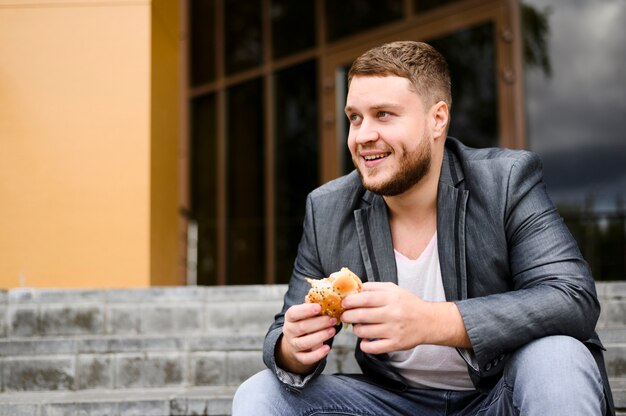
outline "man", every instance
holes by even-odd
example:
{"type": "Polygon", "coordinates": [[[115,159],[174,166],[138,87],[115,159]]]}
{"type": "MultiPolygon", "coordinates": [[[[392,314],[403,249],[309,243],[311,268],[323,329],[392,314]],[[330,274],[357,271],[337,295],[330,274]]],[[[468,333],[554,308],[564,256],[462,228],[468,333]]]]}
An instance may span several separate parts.
{"type": "Polygon", "coordinates": [[[233,403],[233,415],[433,415],[438,414],[479,415],[601,415],[613,412],[599,341],[593,330],[600,312],[594,282],[575,242],[546,194],[539,159],[530,152],[499,149],[470,149],[447,135],[451,102],[449,73],[445,59],[429,45],[417,42],[393,42],[368,51],[354,62],[348,74],[349,89],[345,111],[350,123],[348,145],[357,171],[312,191],[307,200],[303,234],[283,309],[267,333],[263,357],[269,369],[252,377],[239,388],[233,403]],[[320,314],[320,305],[302,302],[310,286],[304,277],[322,278],[346,265],[365,281],[363,292],[344,298],[342,319],[359,339],[355,353],[363,375],[320,375],[340,321],[320,314]]]}

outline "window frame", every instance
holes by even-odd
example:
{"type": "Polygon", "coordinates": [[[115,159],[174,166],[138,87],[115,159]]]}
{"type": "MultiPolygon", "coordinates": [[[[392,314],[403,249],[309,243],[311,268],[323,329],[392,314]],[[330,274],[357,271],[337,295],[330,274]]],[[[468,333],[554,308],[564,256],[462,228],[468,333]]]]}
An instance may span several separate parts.
{"type": "Polygon", "coordinates": [[[338,149],[346,143],[339,143],[337,118],[343,117],[343,108],[337,103],[336,80],[337,68],[349,64],[354,58],[368,49],[381,43],[398,39],[427,39],[441,36],[486,22],[494,22],[500,131],[500,145],[513,148],[526,148],[524,111],[522,45],[519,11],[520,6],[518,0],[466,0],[452,3],[416,16],[413,9],[413,0],[404,0],[404,18],[398,21],[332,42],[326,41],[325,1],[315,1],[316,45],[312,48],[278,59],[273,59],[270,0],[261,0],[263,62],[259,67],[226,76],[224,65],[224,0],[215,0],[215,80],[195,87],[190,86],[190,64],[189,42],[190,24],[189,13],[191,0],[181,0],[181,24],[186,44],[181,55],[181,81],[180,176],[180,264],[187,265],[187,234],[191,198],[190,191],[191,135],[193,128],[190,117],[192,99],[214,93],[216,98],[217,198],[217,234],[216,285],[229,284],[227,273],[227,224],[226,107],[226,91],[230,87],[255,78],[262,78],[264,111],[265,185],[265,221],[266,225],[265,246],[266,265],[259,283],[275,284],[275,264],[274,149],[274,104],[273,77],[275,72],[310,60],[317,61],[317,91],[319,150],[319,184],[341,175],[341,155],[338,149]]]}

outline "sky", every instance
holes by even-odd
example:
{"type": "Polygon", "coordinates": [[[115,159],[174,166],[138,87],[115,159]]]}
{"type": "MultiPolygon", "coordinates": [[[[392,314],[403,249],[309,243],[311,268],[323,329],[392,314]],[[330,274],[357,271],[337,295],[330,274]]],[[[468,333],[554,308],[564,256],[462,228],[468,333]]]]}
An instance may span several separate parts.
{"type": "Polygon", "coordinates": [[[596,209],[613,210],[617,194],[626,202],[626,24],[626,0],[528,0],[524,3],[548,14],[549,29],[548,44],[552,73],[549,77],[537,69],[526,70],[527,130],[530,148],[543,158],[546,182],[551,195],[557,203],[579,203],[592,194],[596,202],[596,209]]]}

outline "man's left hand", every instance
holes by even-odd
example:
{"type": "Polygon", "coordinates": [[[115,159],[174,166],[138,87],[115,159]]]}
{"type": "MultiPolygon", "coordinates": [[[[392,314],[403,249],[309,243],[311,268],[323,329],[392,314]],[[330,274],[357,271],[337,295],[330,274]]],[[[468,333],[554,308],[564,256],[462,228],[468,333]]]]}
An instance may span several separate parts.
{"type": "Polygon", "coordinates": [[[347,296],[341,303],[346,310],[340,318],[345,323],[353,324],[353,333],[361,339],[361,350],[366,353],[377,354],[410,349],[418,345],[429,344],[467,348],[471,347],[460,312],[455,304],[450,302],[431,302],[425,301],[408,291],[392,283],[367,282],[363,286],[363,292],[347,296]]]}

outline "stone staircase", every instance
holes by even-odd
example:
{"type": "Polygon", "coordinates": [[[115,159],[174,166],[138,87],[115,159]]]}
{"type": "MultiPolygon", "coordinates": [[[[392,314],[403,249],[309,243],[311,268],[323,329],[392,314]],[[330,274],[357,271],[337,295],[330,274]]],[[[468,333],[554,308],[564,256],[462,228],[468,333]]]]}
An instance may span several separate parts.
{"type": "Polygon", "coordinates": [[[602,305],[602,312],[597,325],[597,331],[606,349],[605,360],[618,416],[626,416],[626,281],[606,283],[596,283],[599,298],[602,305]]]}
{"type": "MultiPolygon", "coordinates": [[[[229,415],[232,396],[237,386],[248,377],[263,368],[261,349],[265,332],[281,304],[286,285],[272,286],[180,287],[116,290],[78,290],[16,289],[0,292],[0,415],[54,416],[59,415],[229,415]]],[[[604,310],[597,327],[608,350],[606,357],[615,397],[621,415],[626,416],[626,282],[597,284],[604,310]]],[[[347,331],[342,331],[335,342],[326,372],[358,372],[353,356],[354,337],[347,331]]]]}

